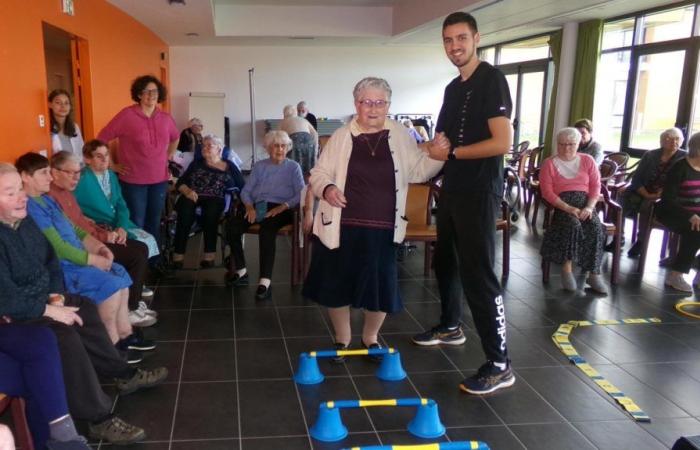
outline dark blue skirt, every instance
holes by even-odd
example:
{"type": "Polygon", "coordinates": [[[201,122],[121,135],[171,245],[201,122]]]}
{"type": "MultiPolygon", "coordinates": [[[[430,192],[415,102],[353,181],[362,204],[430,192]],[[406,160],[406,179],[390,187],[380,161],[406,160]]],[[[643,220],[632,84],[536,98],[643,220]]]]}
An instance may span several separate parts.
{"type": "Polygon", "coordinates": [[[303,296],[327,307],[340,307],[349,305],[371,311],[380,311],[388,313],[399,312],[403,307],[398,286],[397,247],[393,242],[393,230],[382,230],[359,227],[341,226],[339,248],[331,250],[314,238],[310,267],[302,292],[303,296]]]}

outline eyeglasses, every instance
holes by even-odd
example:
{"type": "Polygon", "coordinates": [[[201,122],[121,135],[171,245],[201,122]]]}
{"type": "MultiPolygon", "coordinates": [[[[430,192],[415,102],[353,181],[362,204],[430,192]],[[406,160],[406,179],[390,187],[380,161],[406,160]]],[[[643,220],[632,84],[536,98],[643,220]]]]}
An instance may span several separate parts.
{"type": "Polygon", "coordinates": [[[93,153],[91,156],[91,158],[98,159],[102,161],[105,161],[109,159],[109,155],[107,154],[97,153],[93,153]]]}
{"type": "Polygon", "coordinates": [[[155,89],[143,89],[141,92],[142,95],[157,95],[159,91],[157,88],[153,88],[155,89]]]}
{"type": "Polygon", "coordinates": [[[65,173],[69,176],[73,178],[77,178],[80,177],[81,171],[79,170],[75,171],[57,168],[55,169],[59,171],[65,173]]]}
{"type": "Polygon", "coordinates": [[[365,99],[363,100],[359,100],[358,103],[367,108],[371,108],[374,107],[379,108],[383,108],[390,104],[390,102],[386,100],[375,100],[365,99]]]}
{"type": "Polygon", "coordinates": [[[560,146],[569,147],[574,146],[578,146],[578,143],[576,142],[558,142],[559,147],[560,146]]]}

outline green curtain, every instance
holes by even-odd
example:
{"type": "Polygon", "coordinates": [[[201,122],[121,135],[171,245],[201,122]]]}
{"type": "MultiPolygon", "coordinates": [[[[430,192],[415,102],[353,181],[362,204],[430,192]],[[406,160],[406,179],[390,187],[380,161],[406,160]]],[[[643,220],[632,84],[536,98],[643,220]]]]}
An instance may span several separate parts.
{"type": "Polygon", "coordinates": [[[561,52],[562,31],[558,30],[550,35],[549,44],[550,50],[552,57],[554,68],[553,80],[545,131],[543,156],[546,157],[550,155],[553,132],[553,126],[557,94],[557,90],[561,52]]]}
{"type": "Polygon", "coordinates": [[[602,19],[595,19],[580,24],[578,30],[576,58],[570,110],[570,124],[581,118],[587,118],[592,119],[597,65],[599,60],[604,22],[602,19]]]}

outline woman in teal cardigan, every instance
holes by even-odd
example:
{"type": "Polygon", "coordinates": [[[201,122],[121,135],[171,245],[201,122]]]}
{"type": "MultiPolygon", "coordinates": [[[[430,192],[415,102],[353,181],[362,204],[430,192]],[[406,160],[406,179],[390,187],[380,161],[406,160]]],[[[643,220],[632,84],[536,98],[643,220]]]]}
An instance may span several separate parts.
{"type": "Polygon", "coordinates": [[[86,164],[82,171],[80,180],[74,193],[80,207],[84,215],[95,221],[98,225],[106,227],[120,233],[126,233],[128,238],[140,241],[148,246],[150,259],[160,253],[155,237],[139,228],[130,220],[130,213],[122,194],[117,175],[109,169],[109,151],[105,143],[98,140],[93,140],[84,145],[83,152],[84,160],[86,164]]]}

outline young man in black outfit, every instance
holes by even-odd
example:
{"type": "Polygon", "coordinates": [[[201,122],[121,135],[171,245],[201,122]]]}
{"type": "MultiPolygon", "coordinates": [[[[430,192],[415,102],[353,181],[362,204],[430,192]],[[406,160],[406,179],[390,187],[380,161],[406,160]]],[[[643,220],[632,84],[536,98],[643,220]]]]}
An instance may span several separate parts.
{"type": "Polygon", "coordinates": [[[504,305],[500,283],[493,269],[495,249],[495,221],[503,191],[503,154],[508,152],[512,144],[512,128],[510,120],[512,105],[506,78],[498,69],[478,59],[477,48],[480,38],[475,20],[469,13],[457,12],[448,16],[443,23],[443,44],[448,57],[461,73],[446,88],[436,128],[438,135],[450,140],[449,152],[437,146],[430,148],[431,158],[446,161],[437,215],[438,240],[435,251],[435,269],[441,298],[442,312],[439,325],[412,338],[417,345],[462,345],[466,339],[461,328],[462,304],[462,288],[467,299],[487,361],[476,374],[465,379],[459,389],[474,394],[485,394],[513,384],[514,378],[507,355],[504,305]]]}

